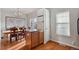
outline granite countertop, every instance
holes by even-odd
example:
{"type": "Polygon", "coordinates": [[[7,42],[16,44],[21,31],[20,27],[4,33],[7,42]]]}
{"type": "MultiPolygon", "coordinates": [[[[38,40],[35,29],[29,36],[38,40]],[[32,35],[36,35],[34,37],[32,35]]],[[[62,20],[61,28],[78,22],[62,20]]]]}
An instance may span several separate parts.
{"type": "Polygon", "coordinates": [[[32,32],[39,31],[36,29],[31,29],[29,30],[26,31],[32,32]]]}

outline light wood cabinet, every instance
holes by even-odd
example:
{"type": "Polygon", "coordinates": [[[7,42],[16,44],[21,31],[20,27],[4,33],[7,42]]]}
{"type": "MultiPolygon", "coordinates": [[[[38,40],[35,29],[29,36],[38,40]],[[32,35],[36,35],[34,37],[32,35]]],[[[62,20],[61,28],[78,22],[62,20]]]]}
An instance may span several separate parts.
{"type": "Polygon", "coordinates": [[[38,42],[39,38],[38,37],[39,33],[37,32],[32,32],[32,36],[31,40],[32,38],[31,43],[31,47],[34,48],[34,47],[38,46],[39,43],[38,42]]]}
{"type": "Polygon", "coordinates": [[[31,32],[26,32],[26,45],[28,48],[29,51],[31,48],[31,32]]]}
{"type": "Polygon", "coordinates": [[[27,32],[26,37],[26,45],[27,45],[29,49],[31,49],[39,45],[44,42],[44,36],[43,32],[33,31],[35,32],[27,32]]]}
{"type": "Polygon", "coordinates": [[[39,44],[45,43],[44,42],[44,32],[39,32],[39,44]]]}

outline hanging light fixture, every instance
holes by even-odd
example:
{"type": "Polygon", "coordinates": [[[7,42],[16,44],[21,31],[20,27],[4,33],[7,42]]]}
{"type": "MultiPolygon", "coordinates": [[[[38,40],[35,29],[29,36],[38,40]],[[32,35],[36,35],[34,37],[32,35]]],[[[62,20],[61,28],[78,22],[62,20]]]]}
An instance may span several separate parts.
{"type": "Polygon", "coordinates": [[[17,8],[16,17],[20,17],[20,8],[17,8]]]}
{"type": "Polygon", "coordinates": [[[20,9],[22,8],[17,8],[17,10],[16,15],[17,13],[16,17],[20,18],[24,15],[26,14],[23,14],[22,10],[20,9]]]}
{"type": "Polygon", "coordinates": [[[21,18],[23,15],[21,11],[21,8],[17,8],[16,15],[17,18],[21,18]]]}

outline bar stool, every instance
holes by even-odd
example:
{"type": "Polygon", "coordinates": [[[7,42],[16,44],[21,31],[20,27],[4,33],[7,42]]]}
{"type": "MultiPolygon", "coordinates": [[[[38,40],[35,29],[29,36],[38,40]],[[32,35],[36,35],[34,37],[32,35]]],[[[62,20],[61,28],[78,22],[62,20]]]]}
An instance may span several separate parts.
{"type": "Polygon", "coordinates": [[[19,29],[20,31],[18,33],[18,38],[21,39],[19,37],[25,38],[26,32],[26,28],[20,27],[19,29]]]}
{"type": "Polygon", "coordinates": [[[17,42],[17,33],[18,29],[15,27],[12,28],[10,28],[11,33],[10,34],[10,43],[12,43],[13,37],[14,37],[17,42]]]}

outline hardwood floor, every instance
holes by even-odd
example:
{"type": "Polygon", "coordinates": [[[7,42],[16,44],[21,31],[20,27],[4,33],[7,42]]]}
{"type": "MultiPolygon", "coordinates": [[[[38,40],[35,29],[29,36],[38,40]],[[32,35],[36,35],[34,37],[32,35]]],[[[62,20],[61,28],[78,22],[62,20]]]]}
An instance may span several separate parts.
{"type": "Polygon", "coordinates": [[[58,44],[58,43],[52,41],[48,41],[46,44],[42,44],[39,46],[31,50],[77,50],[77,49],[67,46],[58,44]]]}
{"type": "Polygon", "coordinates": [[[24,38],[23,39],[16,41],[15,41],[11,43],[9,41],[5,40],[4,39],[1,43],[1,47],[0,50],[16,50],[20,49],[20,48],[25,46],[26,44],[26,42],[24,38]]]}
{"type": "MultiPolygon", "coordinates": [[[[70,46],[63,45],[55,42],[57,42],[49,41],[46,44],[42,44],[32,49],[32,50],[79,50],[75,48],[69,47],[70,46]]],[[[8,44],[8,43],[5,43],[5,45],[2,45],[2,47],[1,50],[31,50],[29,49],[30,45],[29,44],[30,44],[30,41],[28,40],[28,42],[26,42],[25,40],[23,40],[19,42],[15,42],[15,43],[11,44],[10,43],[8,44]],[[26,44],[27,43],[27,44],[26,44]],[[6,45],[7,44],[7,45],[6,45]]]]}

